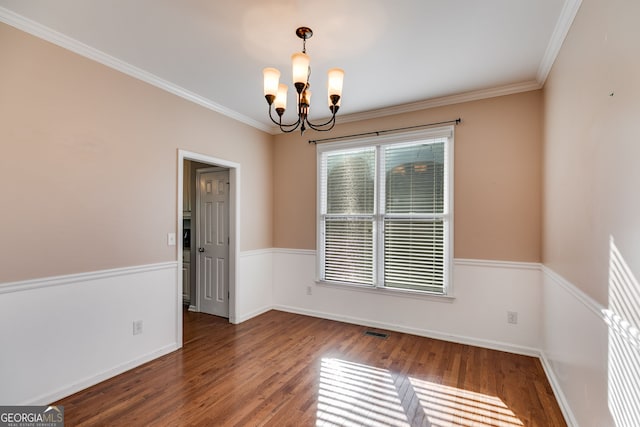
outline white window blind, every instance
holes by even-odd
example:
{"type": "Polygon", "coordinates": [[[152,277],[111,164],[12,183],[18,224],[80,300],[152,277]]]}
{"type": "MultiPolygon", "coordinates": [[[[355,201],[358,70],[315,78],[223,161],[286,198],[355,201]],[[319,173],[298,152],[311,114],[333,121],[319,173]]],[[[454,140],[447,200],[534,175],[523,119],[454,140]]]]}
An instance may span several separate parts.
{"type": "Polygon", "coordinates": [[[323,221],[325,248],[325,260],[324,279],[330,281],[374,285],[374,243],[373,234],[375,187],[375,150],[370,147],[355,151],[334,153],[325,157],[325,171],[324,177],[326,192],[323,221]]]}
{"type": "Polygon", "coordinates": [[[384,149],[385,169],[385,183],[384,242],[384,286],[391,287],[421,289],[442,293],[444,286],[444,225],[443,221],[444,207],[444,142],[434,141],[427,142],[398,147],[391,146],[384,149]]]}
{"type": "Polygon", "coordinates": [[[427,131],[371,140],[318,145],[319,220],[318,227],[319,279],[325,282],[411,290],[440,294],[447,294],[451,252],[452,127],[437,131],[427,131]]]}

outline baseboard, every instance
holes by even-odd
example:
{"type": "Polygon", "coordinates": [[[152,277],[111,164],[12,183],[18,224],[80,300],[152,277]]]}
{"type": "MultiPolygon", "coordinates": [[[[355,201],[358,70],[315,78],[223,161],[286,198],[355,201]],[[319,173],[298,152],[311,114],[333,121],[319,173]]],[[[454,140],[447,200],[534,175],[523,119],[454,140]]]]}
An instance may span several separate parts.
{"type": "Polygon", "coordinates": [[[37,397],[32,400],[23,403],[23,405],[47,405],[78,392],[118,375],[172,352],[180,348],[179,344],[173,343],[143,356],[117,366],[108,370],[92,376],[70,385],[61,388],[51,393],[48,393],[37,397]]]}
{"type": "Polygon", "coordinates": [[[197,307],[194,305],[189,305],[188,310],[188,311],[193,312],[197,312],[197,307]]]}
{"type": "Polygon", "coordinates": [[[477,339],[470,337],[443,333],[426,329],[413,328],[399,325],[373,321],[366,319],[338,315],[322,312],[301,309],[294,307],[278,305],[272,309],[286,312],[348,323],[415,335],[430,338],[462,344],[475,346],[505,352],[534,357],[540,357],[540,350],[532,348],[494,341],[477,339]]]}
{"type": "Polygon", "coordinates": [[[237,324],[241,323],[250,319],[256,317],[273,309],[273,307],[269,306],[265,306],[253,311],[245,314],[239,317],[236,317],[232,323],[237,324]]]}
{"type": "Polygon", "coordinates": [[[546,354],[544,351],[540,351],[539,357],[545,373],[553,391],[556,399],[563,414],[564,418],[568,425],[568,427],[578,427],[579,425],[576,419],[565,395],[562,389],[549,360],[548,359],[546,354]]]}

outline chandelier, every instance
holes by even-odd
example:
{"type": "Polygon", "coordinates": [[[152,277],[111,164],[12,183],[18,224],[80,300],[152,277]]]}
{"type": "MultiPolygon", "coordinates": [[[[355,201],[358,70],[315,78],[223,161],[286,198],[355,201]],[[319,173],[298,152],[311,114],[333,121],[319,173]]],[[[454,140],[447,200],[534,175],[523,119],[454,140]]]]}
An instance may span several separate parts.
{"type": "Polygon", "coordinates": [[[310,59],[306,52],[306,40],[312,37],[313,33],[311,29],[306,27],[301,27],[296,29],[296,35],[303,40],[303,47],[302,52],[292,54],[293,83],[296,89],[297,97],[298,118],[296,122],[287,125],[281,121],[286,108],[288,87],[284,84],[279,83],[280,71],[274,68],[267,68],[263,69],[264,83],[264,94],[269,106],[269,115],[273,123],[279,126],[282,132],[288,133],[300,128],[302,134],[308,127],[317,131],[329,131],[334,127],[336,114],[340,106],[344,75],[344,71],[339,68],[333,68],[328,71],[328,104],[332,115],[330,119],[324,123],[311,123],[308,118],[311,95],[309,79],[311,74],[310,59]],[[274,119],[272,112],[274,108],[278,117],[274,119]]]}

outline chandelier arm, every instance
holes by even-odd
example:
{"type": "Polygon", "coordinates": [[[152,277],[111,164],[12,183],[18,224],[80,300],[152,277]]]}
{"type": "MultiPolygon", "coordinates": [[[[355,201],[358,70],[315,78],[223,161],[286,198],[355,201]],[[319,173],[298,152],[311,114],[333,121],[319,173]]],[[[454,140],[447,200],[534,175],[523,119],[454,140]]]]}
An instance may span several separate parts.
{"type": "Polygon", "coordinates": [[[283,117],[279,116],[279,121],[277,121],[273,118],[272,113],[272,109],[270,105],[269,107],[269,116],[273,123],[279,126],[282,131],[285,132],[290,132],[298,128],[300,124],[300,116],[298,119],[295,123],[289,124],[283,124],[282,122],[282,118],[283,117]],[[292,127],[294,128],[289,131],[284,130],[285,126],[287,128],[292,127]]]}
{"type": "Polygon", "coordinates": [[[298,129],[300,122],[299,120],[294,128],[289,129],[285,129],[282,127],[280,127],[280,130],[284,133],[290,133],[296,131],[298,129]]]}
{"type": "Polygon", "coordinates": [[[279,125],[278,121],[275,120],[272,115],[272,111],[270,107],[269,109],[269,116],[271,120],[274,124],[279,125]]]}
{"type": "Polygon", "coordinates": [[[319,131],[327,131],[332,129],[335,125],[336,113],[334,112],[332,116],[327,122],[319,124],[315,124],[311,122],[307,119],[306,122],[309,126],[311,129],[319,131]],[[327,129],[320,129],[330,124],[332,126],[327,129]]]}
{"type": "Polygon", "coordinates": [[[317,131],[329,131],[333,129],[337,121],[333,120],[331,121],[319,126],[318,125],[314,125],[307,121],[307,123],[310,129],[317,131]],[[330,126],[326,128],[322,127],[327,125],[330,124],[330,126]]]}

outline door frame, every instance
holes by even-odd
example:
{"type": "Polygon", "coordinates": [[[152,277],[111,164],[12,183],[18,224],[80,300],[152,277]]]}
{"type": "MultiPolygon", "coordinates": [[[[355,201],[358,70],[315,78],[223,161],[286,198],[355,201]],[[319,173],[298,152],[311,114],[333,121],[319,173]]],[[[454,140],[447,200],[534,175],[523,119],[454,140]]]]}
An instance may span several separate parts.
{"type": "MultiPolygon", "coordinates": [[[[239,249],[240,235],[240,164],[238,163],[186,150],[178,149],[177,162],[177,224],[178,236],[183,236],[183,186],[184,160],[191,160],[211,165],[211,167],[220,167],[229,169],[229,234],[230,238],[229,249],[229,323],[237,323],[236,316],[239,301],[236,297],[237,291],[239,249]]],[[[181,348],[183,343],[182,294],[183,289],[182,276],[183,254],[183,242],[180,237],[177,241],[177,250],[176,257],[178,265],[176,277],[177,281],[176,300],[176,342],[181,348]]]]}
{"type": "MultiPolygon", "coordinates": [[[[200,212],[200,200],[199,181],[201,174],[212,172],[227,172],[229,179],[229,188],[227,208],[228,212],[229,222],[231,217],[230,200],[231,189],[230,182],[230,169],[226,167],[214,166],[209,167],[196,170],[196,175],[195,210],[195,217],[192,212],[192,218],[196,218],[196,239],[199,238],[199,223],[202,218],[199,218],[200,212]]],[[[201,294],[202,296],[201,284],[198,280],[198,276],[200,264],[198,259],[195,264],[196,272],[195,291],[196,289],[196,302],[195,306],[197,312],[201,312],[201,294]]],[[[227,303],[229,310],[229,320],[231,311],[230,308],[230,284],[228,284],[229,290],[229,295],[227,299],[227,303]]],[[[230,241],[229,244],[229,250],[228,258],[229,262],[231,257],[231,252],[230,241]]],[[[229,276],[231,273],[230,267],[228,264],[229,272],[229,276]]],[[[192,244],[192,250],[196,249],[192,244]]],[[[198,257],[197,251],[194,256],[198,257]]],[[[194,228],[192,222],[192,231],[194,228]]],[[[193,241],[193,235],[192,233],[192,243],[193,241]]],[[[232,238],[230,234],[228,238],[232,238]]]]}

